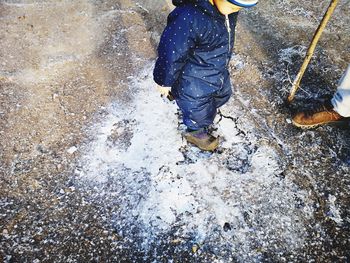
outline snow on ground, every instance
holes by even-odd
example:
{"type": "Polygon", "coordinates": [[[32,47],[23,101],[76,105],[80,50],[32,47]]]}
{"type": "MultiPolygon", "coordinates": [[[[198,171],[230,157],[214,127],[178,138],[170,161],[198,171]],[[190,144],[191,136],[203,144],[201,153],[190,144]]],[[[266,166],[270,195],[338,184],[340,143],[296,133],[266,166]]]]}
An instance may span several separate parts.
{"type": "Polygon", "coordinates": [[[259,142],[252,133],[242,131],[235,120],[235,112],[227,108],[222,109],[232,118],[223,118],[217,125],[217,133],[221,136],[222,145],[217,153],[204,153],[185,143],[181,137],[182,126],[179,122],[176,105],[161,98],[154,86],[150,66],[129,83],[134,93],[133,103],[128,104],[114,103],[107,109],[108,113],[102,122],[95,125],[91,130],[96,133],[95,139],[86,148],[81,160],[81,169],[76,171],[82,181],[92,182],[100,185],[113,184],[113,196],[118,199],[119,212],[114,215],[113,222],[118,234],[131,242],[141,244],[138,248],[146,258],[156,258],[164,253],[158,249],[166,243],[181,243],[185,249],[194,245],[200,248],[195,255],[207,254],[214,255],[216,260],[247,262],[256,262],[261,260],[266,252],[274,255],[297,254],[299,248],[303,247],[306,237],[305,222],[312,217],[312,210],[307,192],[301,190],[285,176],[282,168],[283,156],[279,156],[269,144],[259,142]]]}
{"type": "Polygon", "coordinates": [[[329,217],[335,222],[340,225],[343,223],[343,218],[342,220],[340,209],[337,207],[336,202],[336,197],[332,195],[329,195],[328,199],[329,203],[329,217]]]}

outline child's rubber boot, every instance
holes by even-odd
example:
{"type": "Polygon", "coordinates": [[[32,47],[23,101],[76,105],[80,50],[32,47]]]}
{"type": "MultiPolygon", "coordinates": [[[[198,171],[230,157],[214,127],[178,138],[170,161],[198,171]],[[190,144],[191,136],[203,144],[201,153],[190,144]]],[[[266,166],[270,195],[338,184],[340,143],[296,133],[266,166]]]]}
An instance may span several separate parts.
{"type": "Polygon", "coordinates": [[[204,129],[199,129],[201,130],[189,131],[185,132],[183,135],[188,142],[193,144],[195,145],[202,150],[207,151],[213,151],[218,147],[219,143],[219,139],[215,137],[210,134],[204,129]]]}

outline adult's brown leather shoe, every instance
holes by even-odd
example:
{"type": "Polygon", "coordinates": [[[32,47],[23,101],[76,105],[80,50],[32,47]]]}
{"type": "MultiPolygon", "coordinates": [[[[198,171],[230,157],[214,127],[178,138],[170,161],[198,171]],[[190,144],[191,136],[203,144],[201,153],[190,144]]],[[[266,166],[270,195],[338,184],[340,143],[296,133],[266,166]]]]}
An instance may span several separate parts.
{"type": "Polygon", "coordinates": [[[324,106],[321,110],[311,113],[306,112],[302,112],[297,114],[293,117],[292,122],[295,126],[302,128],[313,128],[323,124],[331,123],[341,121],[345,119],[345,118],[340,115],[332,109],[328,109],[324,106]]]}

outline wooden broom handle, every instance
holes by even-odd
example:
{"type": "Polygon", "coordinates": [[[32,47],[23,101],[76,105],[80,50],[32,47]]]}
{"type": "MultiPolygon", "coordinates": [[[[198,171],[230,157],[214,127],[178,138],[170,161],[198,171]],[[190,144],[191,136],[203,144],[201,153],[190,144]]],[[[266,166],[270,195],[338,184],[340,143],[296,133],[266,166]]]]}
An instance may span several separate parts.
{"type": "Polygon", "coordinates": [[[340,0],[332,0],[322,20],[315,33],[311,43],[309,47],[303,63],[293,83],[293,85],[289,95],[288,100],[289,104],[293,100],[296,93],[300,85],[301,80],[310,61],[312,57],[318,42],[324,30],[337,5],[339,1],[340,0]]]}

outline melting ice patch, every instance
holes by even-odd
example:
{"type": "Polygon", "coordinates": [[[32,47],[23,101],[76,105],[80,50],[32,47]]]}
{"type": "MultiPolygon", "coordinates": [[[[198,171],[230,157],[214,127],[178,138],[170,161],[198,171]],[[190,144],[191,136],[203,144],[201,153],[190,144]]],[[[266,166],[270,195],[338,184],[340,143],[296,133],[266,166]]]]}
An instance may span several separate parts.
{"type": "Polygon", "coordinates": [[[163,253],[157,247],[179,243],[186,249],[189,243],[196,243],[200,248],[196,255],[211,255],[220,260],[237,260],[241,262],[252,262],[261,260],[265,254],[282,255],[286,253],[296,253],[303,245],[305,237],[304,221],[312,216],[307,194],[282,175],[281,159],[269,144],[260,145],[253,134],[248,135],[240,131],[235,120],[235,111],[224,110],[234,118],[230,119],[224,118],[218,125],[218,133],[222,139],[222,147],[218,153],[204,153],[182,141],[176,104],[163,101],[155,89],[150,70],[146,70],[132,84],[135,91],[133,103],[128,105],[110,105],[108,116],[93,128],[97,135],[87,148],[81,160],[83,169],[79,172],[82,178],[101,184],[113,183],[113,194],[120,199],[120,210],[113,218],[118,234],[135,243],[142,244],[139,249],[144,253],[153,257],[163,253]]]}

